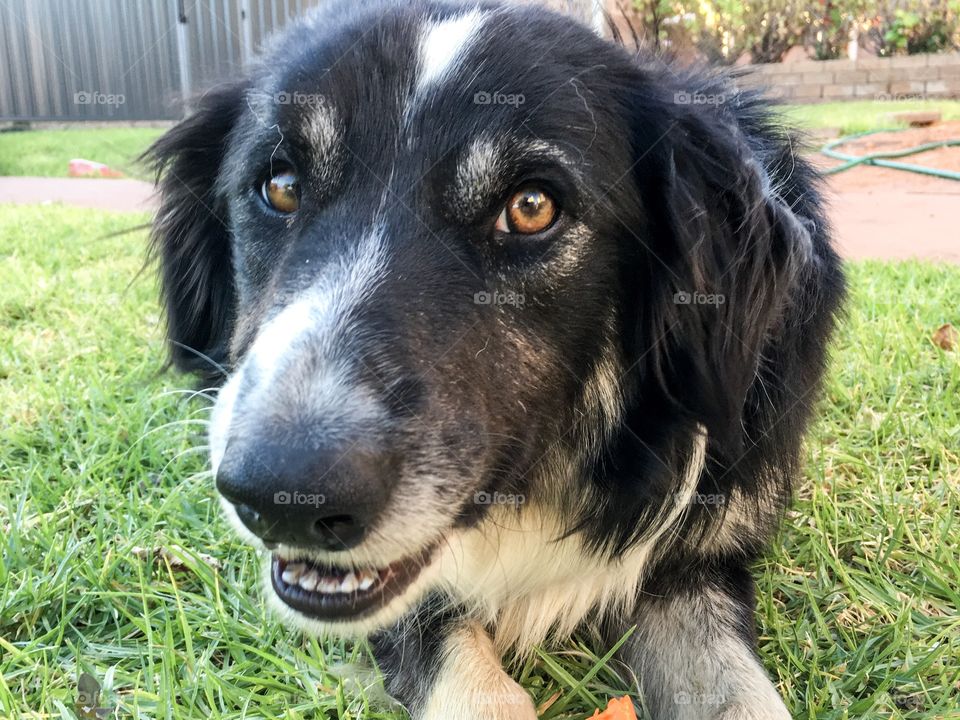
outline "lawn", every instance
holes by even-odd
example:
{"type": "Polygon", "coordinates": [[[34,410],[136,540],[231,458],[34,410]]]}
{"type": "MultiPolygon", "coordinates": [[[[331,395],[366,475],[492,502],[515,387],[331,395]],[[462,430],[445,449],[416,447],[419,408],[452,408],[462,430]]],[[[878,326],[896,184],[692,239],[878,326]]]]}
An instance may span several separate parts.
{"type": "MultiPolygon", "coordinates": [[[[202,433],[209,402],[188,392],[191,380],[161,371],[162,333],[151,274],[141,274],[144,232],[107,238],[107,234],[143,223],[145,217],[50,207],[0,207],[0,407],[0,717],[72,718],[78,674],[87,671],[105,686],[101,706],[118,708],[120,718],[401,718],[383,699],[364,649],[333,640],[308,638],[280,627],[258,602],[258,560],[223,524],[204,463],[202,433]]],[[[820,418],[809,441],[806,481],[771,556],[759,568],[761,655],[798,718],[958,718],[960,700],[960,352],[942,352],[928,338],[945,321],[960,326],[960,268],[918,264],[852,264],[852,302],[838,339],[820,418]]],[[[539,654],[517,674],[539,704],[558,696],[543,718],[585,719],[609,695],[628,690],[605,668],[591,676],[600,649],[571,644],[560,652],[539,654]]]]}
{"type": "Polygon", "coordinates": [[[885,118],[889,113],[911,111],[941,111],[943,121],[960,121],[960,101],[952,100],[899,100],[897,101],[863,101],[835,102],[785,106],[784,111],[786,117],[795,124],[811,130],[826,128],[835,128],[845,135],[881,129],[893,128],[899,126],[885,118]]]}
{"type": "Polygon", "coordinates": [[[163,129],[119,126],[108,128],[38,130],[7,132],[0,133],[0,176],[30,176],[67,177],[68,164],[71,159],[78,158],[104,163],[128,176],[148,179],[149,173],[135,162],[136,157],[155,139],[162,134],[163,129]]]}

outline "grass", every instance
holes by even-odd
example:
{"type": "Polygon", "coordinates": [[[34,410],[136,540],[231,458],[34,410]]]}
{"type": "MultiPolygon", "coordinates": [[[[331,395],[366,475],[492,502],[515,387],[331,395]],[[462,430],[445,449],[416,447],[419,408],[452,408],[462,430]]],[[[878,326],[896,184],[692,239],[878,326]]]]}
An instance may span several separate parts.
{"type": "Polygon", "coordinates": [[[856,101],[798,105],[789,105],[785,107],[784,114],[788,119],[802,127],[812,130],[827,128],[836,128],[840,130],[841,135],[846,135],[898,126],[885,119],[886,114],[894,112],[937,110],[941,112],[944,121],[960,121],[960,101],[952,100],[899,100],[897,101],[856,101]]]}
{"type": "MultiPolygon", "coordinates": [[[[222,523],[199,446],[206,403],[187,394],[189,379],[159,372],[163,343],[152,277],[140,275],[143,233],[105,239],[105,234],[143,222],[144,217],[60,208],[0,207],[0,408],[0,717],[71,718],[79,672],[89,672],[105,686],[101,705],[135,718],[300,718],[398,720],[401,716],[384,701],[363,648],[286,631],[266,613],[257,598],[258,560],[222,523]],[[151,558],[134,548],[166,548],[167,558],[151,558]],[[214,569],[198,553],[209,554],[222,565],[214,569]]],[[[808,443],[807,481],[771,555],[759,569],[761,655],[797,718],[960,718],[960,565],[960,355],[935,348],[928,337],[944,321],[960,326],[956,297],[960,268],[924,264],[852,264],[852,303],[839,335],[821,415],[808,443]]],[[[588,718],[596,704],[626,689],[597,658],[607,649],[572,644],[563,652],[537,655],[518,675],[539,704],[560,693],[544,718],[588,718]]]]}
{"type": "Polygon", "coordinates": [[[0,176],[24,176],[67,177],[68,164],[71,159],[80,158],[104,163],[130,177],[149,179],[149,173],[135,162],[136,157],[155,139],[162,133],[163,129],[134,127],[113,127],[107,128],[38,130],[7,132],[0,133],[0,176]]]}

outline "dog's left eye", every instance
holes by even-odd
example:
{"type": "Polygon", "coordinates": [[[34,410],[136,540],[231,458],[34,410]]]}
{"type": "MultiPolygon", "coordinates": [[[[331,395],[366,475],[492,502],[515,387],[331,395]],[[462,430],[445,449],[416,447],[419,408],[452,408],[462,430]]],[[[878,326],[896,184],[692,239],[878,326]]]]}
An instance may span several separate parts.
{"type": "Polygon", "coordinates": [[[553,197],[537,186],[528,186],[517,191],[511,196],[496,223],[496,230],[505,233],[531,235],[544,231],[553,225],[559,213],[557,205],[553,197]]]}
{"type": "Polygon", "coordinates": [[[264,181],[261,190],[262,197],[269,207],[280,213],[290,214],[298,210],[300,202],[299,180],[297,174],[289,169],[284,169],[275,172],[264,181]]]}

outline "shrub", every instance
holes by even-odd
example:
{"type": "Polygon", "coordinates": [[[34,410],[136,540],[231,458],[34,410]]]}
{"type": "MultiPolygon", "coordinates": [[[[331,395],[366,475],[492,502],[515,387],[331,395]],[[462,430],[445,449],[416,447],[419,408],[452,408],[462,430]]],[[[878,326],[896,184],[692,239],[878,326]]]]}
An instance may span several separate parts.
{"type": "Polygon", "coordinates": [[[960,0],[802,0],[633,0],[633,21],[639,33],[649,44],[682,52],[692,47],[713,61],[732,62],[745,52],[749,52],[754,62],[778,62],[792,46],[803,45],[817,60],[843,57],[851,37],[858,37],[861,44],[880,55],[939,52],[960,47],[960,0]]]}

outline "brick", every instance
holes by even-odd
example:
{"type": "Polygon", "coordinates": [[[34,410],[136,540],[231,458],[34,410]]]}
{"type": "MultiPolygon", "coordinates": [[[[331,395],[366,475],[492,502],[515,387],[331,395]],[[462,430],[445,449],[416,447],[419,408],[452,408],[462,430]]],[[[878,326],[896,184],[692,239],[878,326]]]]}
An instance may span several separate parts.
{"type": "Polygon", "coordinates": [[[960,63],[953,65],[942,65],[936,68],[939,70],[939,79],[944,79],[948,80],[955,79],[960,79],[960,63]]]}
{"type": "Polygon", "coordinates": [[[823,98],[853,98],[855,95],[855,85],[828,85],[823,87],[823,98]]]}
{"type": "Polygon", "coordinates": [[[928,66],[946,66],[955,65],[960,67],[960,52],[948,52],[944,53],[932,54],[928,56],[928,66]]]}
{"type": "Polygon", "coordinates": [[[938,80],[934,81],[926,82],[925,93],[928,95],[945,96],[950,93],[950,87],[946,81],[942,80],[938,80]]]}
{"type": "Polygon", "coordinates": [[[815,98],[821,98],[823,93],[823,89],[821,85],[799,85],[792,88],[792,97],[794,98],[807,100],[815,98]]]}
{"type": "Polygon", "coordinates": [[[782,65],[789,68],[791,72],[807,73],[818,72],[822,71],[824,63],[821,61],[806,60],[785,64],[782,65]]]}
{"type": "Polygon", "coordinates": [[[857,69],[862,69],[871,70],[891,67],[891,58],[882,58],[871,56],[866,56],[858,59],[856,62],[857,69]]]}
{"type": "Polygon", "coordinates": [[[802,78],[802,82],[805,84],[832,84],[834,81],[834,74],[831,72],[825,72],[822,71],[814,73],[803,73],[802,78]]]}
{"type": "Polygon", "coordinates": [[[923,95],[926,91],[926,83],[922,81],[897,81],[890,83],[889,90],[890,99],[907,99],[901,96],[914,96],[918,97],[923,95]]]}
{"type": "Polygon", "coordinates": [[[893,68],[908,68],[925,67],[928,63],[928,57],[925,53],[919,55],[897,56],[891,58],[893,68]]]}
{"type": "Polygon", "coordinates": [[[773,84],[765,89],[765,95],[770,98],[773,99],[787,100],[793,98],[793,87],[789,86],[780,86],[773,84]]]}
{"type": "Polygon", "coordinates": [[[777,76],[770,78],[770,81],[778,84],[794,86],[804,84],[804,76],[796,73],[790,73],[777,76]]]}
{"type": "Polygon", "coordinates": [[[751,71],[739,74],[735,77],[735,82],[738,84],[748,86],[754,86],[769,81],[763,74],[755,72],[751,70],[751,71]]]}
{"type": "Polygon", "coordinates": [[[888,88],[886,84],[874,83],[868,83],[856,86],[855,96],[859,98],[878,98],[878,96],[888,94],[888,88]]]}
{"type": "Polygon", "coordinates": [[[765,74],[775,75],[794,72],[794,67],[795,63],[767,63],[749,66],[765,74]]]}
{"type": "Polygon", "coordinates": [[[910,81],[917,81],[936,80],[939,76],[939,68],[935,67],[921,66],[923,67],[896,68],[892,68],[887,71],[879,70],[871,70],[869,73],[871,82],[910,81]]]}
{"type": "Polygon", "coordinates": [[[837,72],[837,71],[855,69],[855,62],[847,58],[839,58],[836,59],[816,61],[820,68],[826,71],[837,72]]]}
{"type": "Polygon", "coordinates": [[[839,70],[834,73],[834,82],[843,84],[848,83],[852,83],[854,84],[867,82],[868,80],[869,71],[865,70],[851,69],[847,69],[843,70],[839,70]]]}

